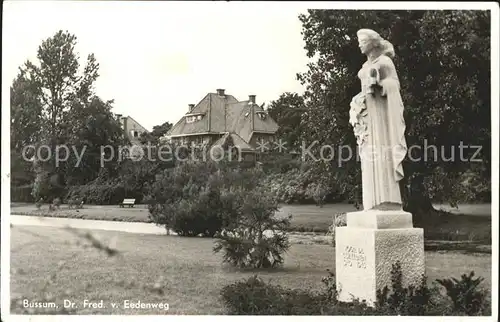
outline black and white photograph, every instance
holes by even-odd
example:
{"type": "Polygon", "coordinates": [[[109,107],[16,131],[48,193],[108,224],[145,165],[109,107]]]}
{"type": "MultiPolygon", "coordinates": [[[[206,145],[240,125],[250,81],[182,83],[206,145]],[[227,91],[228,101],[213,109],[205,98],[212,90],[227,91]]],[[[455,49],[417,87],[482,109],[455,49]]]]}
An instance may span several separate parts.
{"type": "Polygon", "coordinates": [[[88,316],[106,321],[132,315],[139,320],[154,318],[232,316],[290,320],[291,316],[336,318],[358,316],[464,320],[465,316],[498,321],[498,235],[499,7],[497,3],[200,1],[3,1],[2,42],[2,112],[1,321],[50,321],[60,315],[63,321],[88,316]]]}

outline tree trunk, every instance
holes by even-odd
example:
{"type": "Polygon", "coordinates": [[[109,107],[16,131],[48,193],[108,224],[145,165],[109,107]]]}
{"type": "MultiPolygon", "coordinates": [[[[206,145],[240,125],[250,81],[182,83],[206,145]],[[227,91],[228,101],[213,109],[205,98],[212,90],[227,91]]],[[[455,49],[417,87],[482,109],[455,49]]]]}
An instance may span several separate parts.
{"type": "Polygon", "coordinates": [[[401,191],[403,196],[404,210],[409,212],[413,214],[415,219],[419,219],[423,217],[433,213],[435,210],[432,204],[430,199],[425,191],[425,187],[423,183],[425,177],[422,175],[418,175],[412,179],[409,185],[401,185],[401,191]]]}

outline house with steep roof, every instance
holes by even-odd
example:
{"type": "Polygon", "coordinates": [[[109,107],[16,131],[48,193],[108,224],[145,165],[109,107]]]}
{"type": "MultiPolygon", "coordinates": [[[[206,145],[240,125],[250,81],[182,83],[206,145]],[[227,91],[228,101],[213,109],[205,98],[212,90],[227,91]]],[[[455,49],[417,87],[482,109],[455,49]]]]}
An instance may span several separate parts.
{"type": "Polygon", "coordinates": [[[224,89],[217,89],[216,93],[209,93],[197,104],[189,104],[187,113],[176,123],[166,135],[167,140],[180,144],[189,145],[193,144],[210,146],[217,145],[223,146],[226,141],[231,141],[231,145],[238,149],[242,154],[249,155],[258,153],[263,145],[272,149],[271,144],[278,129],[278,125],[267,113],[262,106],[256,105],[256,95],[249,95],[248,100],[240,101],[233,96],[226,93],[224,89]]]}
{"type": "Polygon", "coordinates": [[[120,122],[120,124],[126,136],[130,141],[133,144],[140,144],[140,140],[139,139],[142,133],[148,132],[145,128],[134,119],[132,117],[128,116],[123,116],[123,118],[121,114],[117,114],[117,116],[120,122]]]}
{"type": "Polygon", "coordinates": [[[127,155],[132,158],[133,158],[142,156],[142,152],[143,148],[140,142],[140,138],[143,133],[148,132],[145,127],[144,127],[134,119],[129,116],[123,116],[120,114],[116,114],[116,116],[120,122],[121,127],[125,136],[129,139],[130,143],[130,147],[128,147],[130,152],[132,152],[127,155]]]}

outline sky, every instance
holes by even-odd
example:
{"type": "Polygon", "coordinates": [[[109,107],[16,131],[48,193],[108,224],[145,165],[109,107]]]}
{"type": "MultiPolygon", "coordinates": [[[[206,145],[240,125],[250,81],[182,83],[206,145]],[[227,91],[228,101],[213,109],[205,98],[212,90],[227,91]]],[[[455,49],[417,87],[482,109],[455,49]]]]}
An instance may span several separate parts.
{"type": "Polygon", "coordinates": [[[301,32],[302,28],[298,15],[307,11],[302,7],[272,3],[216,2],[131,2],[77,1],[73,2],[5,1],[3,24],[3,54],[8,63],[4,72],[9,84],[16,77],[19,67],[28,59],[35,63],[38,46],[42,41],[52,36],[59,30],[66,30],[77,36],[76,50],[79,54],[82,69],[88,54],[94,53],[100,66],[100,76],[96,84],[96,93],[105,100],[115,99],[114,112],[132,117],[149,130],[166,121],[174,123],[188,111],[188,104],[196,104],[208,93],[220,88],[240,100],[247,100],[249,95],[254,94],[259,105],[276,99],[284,92],[303,93],[304,88],[296,79],[296,73],[306,71],[308,61],[301,32]]]}

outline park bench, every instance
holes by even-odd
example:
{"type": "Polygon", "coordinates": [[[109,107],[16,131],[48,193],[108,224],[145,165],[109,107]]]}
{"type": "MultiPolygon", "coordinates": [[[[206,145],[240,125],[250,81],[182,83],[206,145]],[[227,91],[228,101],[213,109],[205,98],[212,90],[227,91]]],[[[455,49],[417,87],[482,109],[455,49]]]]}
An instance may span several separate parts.
{"type": "Polygon", "coordinates": [[[126,205],[130,206],[128,207],[133,207],[135,203],[135,199],[124,199],[122,203],[120,203],[120,207],[122,207],[122,208],[126,205]]]}

